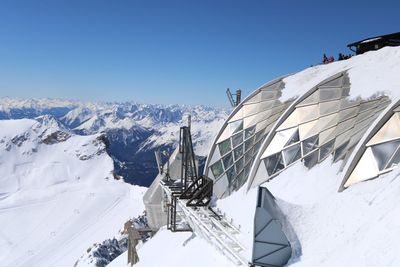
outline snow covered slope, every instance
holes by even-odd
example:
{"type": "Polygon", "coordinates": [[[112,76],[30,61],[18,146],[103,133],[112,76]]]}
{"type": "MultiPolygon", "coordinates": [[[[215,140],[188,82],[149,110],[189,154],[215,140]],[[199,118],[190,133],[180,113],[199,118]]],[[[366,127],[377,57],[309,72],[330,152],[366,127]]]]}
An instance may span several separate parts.
{"type": "Polygon", "coordinates": [[[77,259],[94,243],[114,236],[129,217],[138,216],[143,210],[141,200],[144,189],[115,180],[113,176],[113,162],[106,152],[105,146],[100,135],[88,136],[78,136],[68,131],[49,115],[37,119],[7,120],[0,121],[0,258],[1,266],[73,266],[77,259]]]}

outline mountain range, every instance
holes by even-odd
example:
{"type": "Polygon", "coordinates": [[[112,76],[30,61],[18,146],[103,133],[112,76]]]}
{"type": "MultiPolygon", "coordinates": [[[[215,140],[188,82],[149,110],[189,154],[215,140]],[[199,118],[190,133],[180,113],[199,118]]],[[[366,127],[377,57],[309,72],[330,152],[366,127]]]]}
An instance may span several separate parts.
{"type": "Polygon", "coordinates": [[[142,104],[131,102],[118,103],[100,102],[89,102],[54,99],[21,99],[5,97],[0,99],[0,120],[21,119],[33,119],[40,120],[45,118],[70,133],[81,135],[90,135],[101,134],[106,145],[107,151],[114,161],[114,175],[122,177],[128,183],[145,186],[149,186],[157,173],[157,167],[154,157],[154,151],[159,148],[171,153],[179,138],[179,127],[187,124],[188,116],[191,115],[191,127],[195,151],[201,162],[203,162],[213,139],[220,127],[227,117],[228,111],[224,109],[200,106],[142,104]]]}

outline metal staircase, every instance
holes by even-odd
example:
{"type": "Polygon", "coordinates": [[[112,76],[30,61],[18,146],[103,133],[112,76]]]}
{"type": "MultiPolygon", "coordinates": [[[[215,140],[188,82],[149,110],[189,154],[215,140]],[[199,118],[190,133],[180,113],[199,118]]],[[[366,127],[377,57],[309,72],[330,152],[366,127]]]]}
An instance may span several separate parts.
{"type": "MultiPolygon", "coordinates": [[[[179,198],[175,196],[176,197],[171,197],[171,201],[175,201],[176,216],[175,219],[180,222],[175,225],[176,231],[192,231],[214,245],[218,250],[226,256],[233,262],[239,266],[248,266],[249,264],[242,253],[247,249],[239,242],[237,237],[240,231],[233,225],[221,214],[216,213],[215,211],[207,207],[200,207],[188,206],[188,200],[179,198]],[[180,228],[185,224],[191,228],[180,228]]],[[[175,195],[174,193],[166,184],[162,182],[161,185],[167,197],[175,195]]]]}
{"type": "Polygon", "coordinates": [[[216,212],[209,207],[213,193],[213,181],[209,178],[205,176],[198,176],[195,157],[193,149],[190,131],[190,118],[189,121],[189,126],[180,127],[180,133],[179,150],[182,159],[181,166],[181,176],[178,180],[177,177],[167,177],[160,181],[160,185],[163,190],[163,196],[167,209],[167,228],[173,232],[188,231],[192,231],[201,236],[212,244],[232,261],[239,266],[249,266],[248,262],[243,255],[245,248],[239,241],[237,237],[240,231],[227,220],[223,215],[216,212]]]}

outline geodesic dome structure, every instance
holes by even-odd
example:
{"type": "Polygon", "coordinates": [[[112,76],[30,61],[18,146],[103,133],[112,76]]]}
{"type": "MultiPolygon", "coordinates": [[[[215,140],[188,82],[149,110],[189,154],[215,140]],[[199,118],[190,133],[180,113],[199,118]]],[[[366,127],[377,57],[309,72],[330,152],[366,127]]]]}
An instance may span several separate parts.
{"type": "Polygon", "coordinates": [[[246,183],[248,189],[261,184],[277,176],[287,168],[300,160],[308,169],[329,158],[334,162],[341,161],[341,171],[345,167],[348,160],[356,153],[355,149],[370,127],[388,106],[391,101],[389,97],[382,94],[377,94],[365,99],[358,97],[354,99],[350,98],[351,84],[347,70],[335,74],[314,86],[301,95],[293,97],[286,101],[280,100],[282,92],[285,88],[284,78],[280,78],[265,85],[255,91],[233,110],[217,136],[206,163],[205,174],[214,180],[214,192],[218,198],[226,197],[246,183]]]}
{"type": "Polygon", "coordinates": [[[235,108],[226,121],[219,132],[212,147],[205,166],[205,175],[214,180],[214,193],[219,197],[226,196],[239,188],[247,181],[253,161],[262,143],[276,121],[292,102],[294,100],[279,101],[285,86],[284,82],[279,78],[259,88],[245,99],[240,105],[235,108]]]}

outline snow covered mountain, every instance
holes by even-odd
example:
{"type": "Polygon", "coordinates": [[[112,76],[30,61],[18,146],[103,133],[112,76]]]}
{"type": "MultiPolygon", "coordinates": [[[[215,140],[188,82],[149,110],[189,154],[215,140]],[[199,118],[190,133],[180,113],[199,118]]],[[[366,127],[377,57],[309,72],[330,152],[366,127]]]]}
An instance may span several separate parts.
{"type": "Polygon", "coordinates": [[[142,213],[143,207],[141,200],[144,189],[114,179],[113,161],[106,152],[106,145],[101,134],[82,136],[77,135],[67,129],[51,116],[45,115],[36,119],[0,120],[0,258],[1,266],[72,266],[87,249],[97,242],[113,237],[127,220],[142,213]]]}
{"type": "Polygon", "coordinates": [[[133,103],[107,103],[83,102],[53,99],[24,99],[0,98],[0,119],[18,119],[25,118],[32,119],[44,115],[50,115],[69,131],[82,135],[87,135],[104,133],[108,141],[107,149],[114,161],[114,166],[116,174],[121,176],[129,183],[148,186],[156,175],[157,171],[153,152],[160,147],[171,152],[179,139],[179,127],[187,122],[187,116],[191,115],[193,138],[195,148],[197,155],[204,158],[208,152],[209,147],[220,126],[227,117],[227,112],[221,109],[198,106],[193,107],[181,105],[149,105],[133,103]]]}

